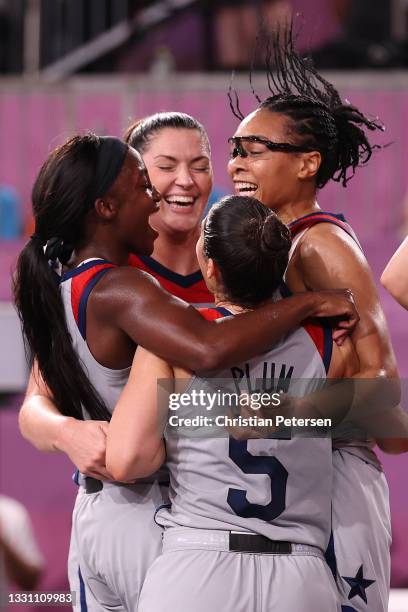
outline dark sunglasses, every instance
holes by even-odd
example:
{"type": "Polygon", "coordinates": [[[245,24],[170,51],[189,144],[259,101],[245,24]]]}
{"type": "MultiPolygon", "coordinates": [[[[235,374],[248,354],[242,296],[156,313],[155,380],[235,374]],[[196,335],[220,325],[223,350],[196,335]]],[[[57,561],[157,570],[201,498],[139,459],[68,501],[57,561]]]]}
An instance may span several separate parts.
{"type": "MultiPolygon", "coordinates": [[[[233,160],[238,156],[245,158],[252,154],[251,153],[246,150],[243,145],[245,142],[262,144],[271,151],[280,152],[285,152],[289,153],[294,152],[310,152],[317,149],[299,145],[295,145],[288,143],[278,143],[256,136],[245,136],[243,137],[232,137],[228,139],[228,143],[233,146],[229,155],[233,160]]],[[[259,151],[253,153],[255,156],[260,153],[259,151]]]]}

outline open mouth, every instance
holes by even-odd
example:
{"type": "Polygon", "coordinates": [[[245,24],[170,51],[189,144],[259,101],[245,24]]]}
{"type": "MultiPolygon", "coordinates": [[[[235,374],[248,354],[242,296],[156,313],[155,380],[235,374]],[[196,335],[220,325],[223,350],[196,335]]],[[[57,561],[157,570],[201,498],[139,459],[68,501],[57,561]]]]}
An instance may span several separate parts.
{"type": "Polygon", "coordinates": [[[240,195],[248,195],[252,194],[256,192],[258,188],[258,185],[250,182],[234,182],[234,185],[236,193],[240,195]]]}
{"type": "Polygon", "coordinates": [[[166,203],[170,206],[170,208],[174,210],[185,209],[193,206],[197,198],[193,196],[174,195],[170,195],[163,198],[166,203]]]}

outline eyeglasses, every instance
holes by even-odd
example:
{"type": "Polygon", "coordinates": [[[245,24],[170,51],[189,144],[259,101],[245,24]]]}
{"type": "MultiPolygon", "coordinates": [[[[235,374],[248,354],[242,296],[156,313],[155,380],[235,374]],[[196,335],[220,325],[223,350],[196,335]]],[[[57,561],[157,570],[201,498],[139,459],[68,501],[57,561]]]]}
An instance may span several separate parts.
{"type": "Polygon", "coordinates": [[[288,153],[295,152],[310,152],[316,150],[314,148],[286,143],[278,143],[256,136],[245,136],[241,137],[234,137],[227,139],[231,147],[230,154],[230,158],[234,159],[239,156],[244,158],[248,157],[253,158],[260,158],[271,151],[288,153]],[[248,145],[252,144],[258,145],[254,148],[248,145]]]}

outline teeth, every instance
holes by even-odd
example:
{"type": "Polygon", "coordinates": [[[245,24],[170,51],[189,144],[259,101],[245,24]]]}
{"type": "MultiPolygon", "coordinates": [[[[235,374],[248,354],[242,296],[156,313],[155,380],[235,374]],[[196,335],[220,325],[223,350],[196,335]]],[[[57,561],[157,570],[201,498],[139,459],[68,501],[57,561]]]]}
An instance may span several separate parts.
{"type": "Polygon", "coordinates": [[[170,196],[166,198],[166,201],[170,203],[181,204],[193,204],[195,198],[191,196],[173,195],[175,196],[170,196]]]}
{"type": "Polygon", "coordinates": [[[246,182],[237,182],[236,181],[235,186],[236,191],[256,191],[258,187],[257,185],[252,183],[246,182]]]}

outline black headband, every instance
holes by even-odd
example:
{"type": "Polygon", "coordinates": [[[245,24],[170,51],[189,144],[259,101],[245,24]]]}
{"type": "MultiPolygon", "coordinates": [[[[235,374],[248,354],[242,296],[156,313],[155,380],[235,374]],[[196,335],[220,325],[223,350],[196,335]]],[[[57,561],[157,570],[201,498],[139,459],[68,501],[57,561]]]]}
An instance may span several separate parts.
{"type": "Polygon", "coordinates": [[[104,197],[112,186],[119,174],[123,166],[127,153],[129,149],[128,145],[119,139],[110,136],[100,137],[100,144],[98,150],[98,158],[94,180],[95,190],[95,194],[94,199],[104,197]]]}

